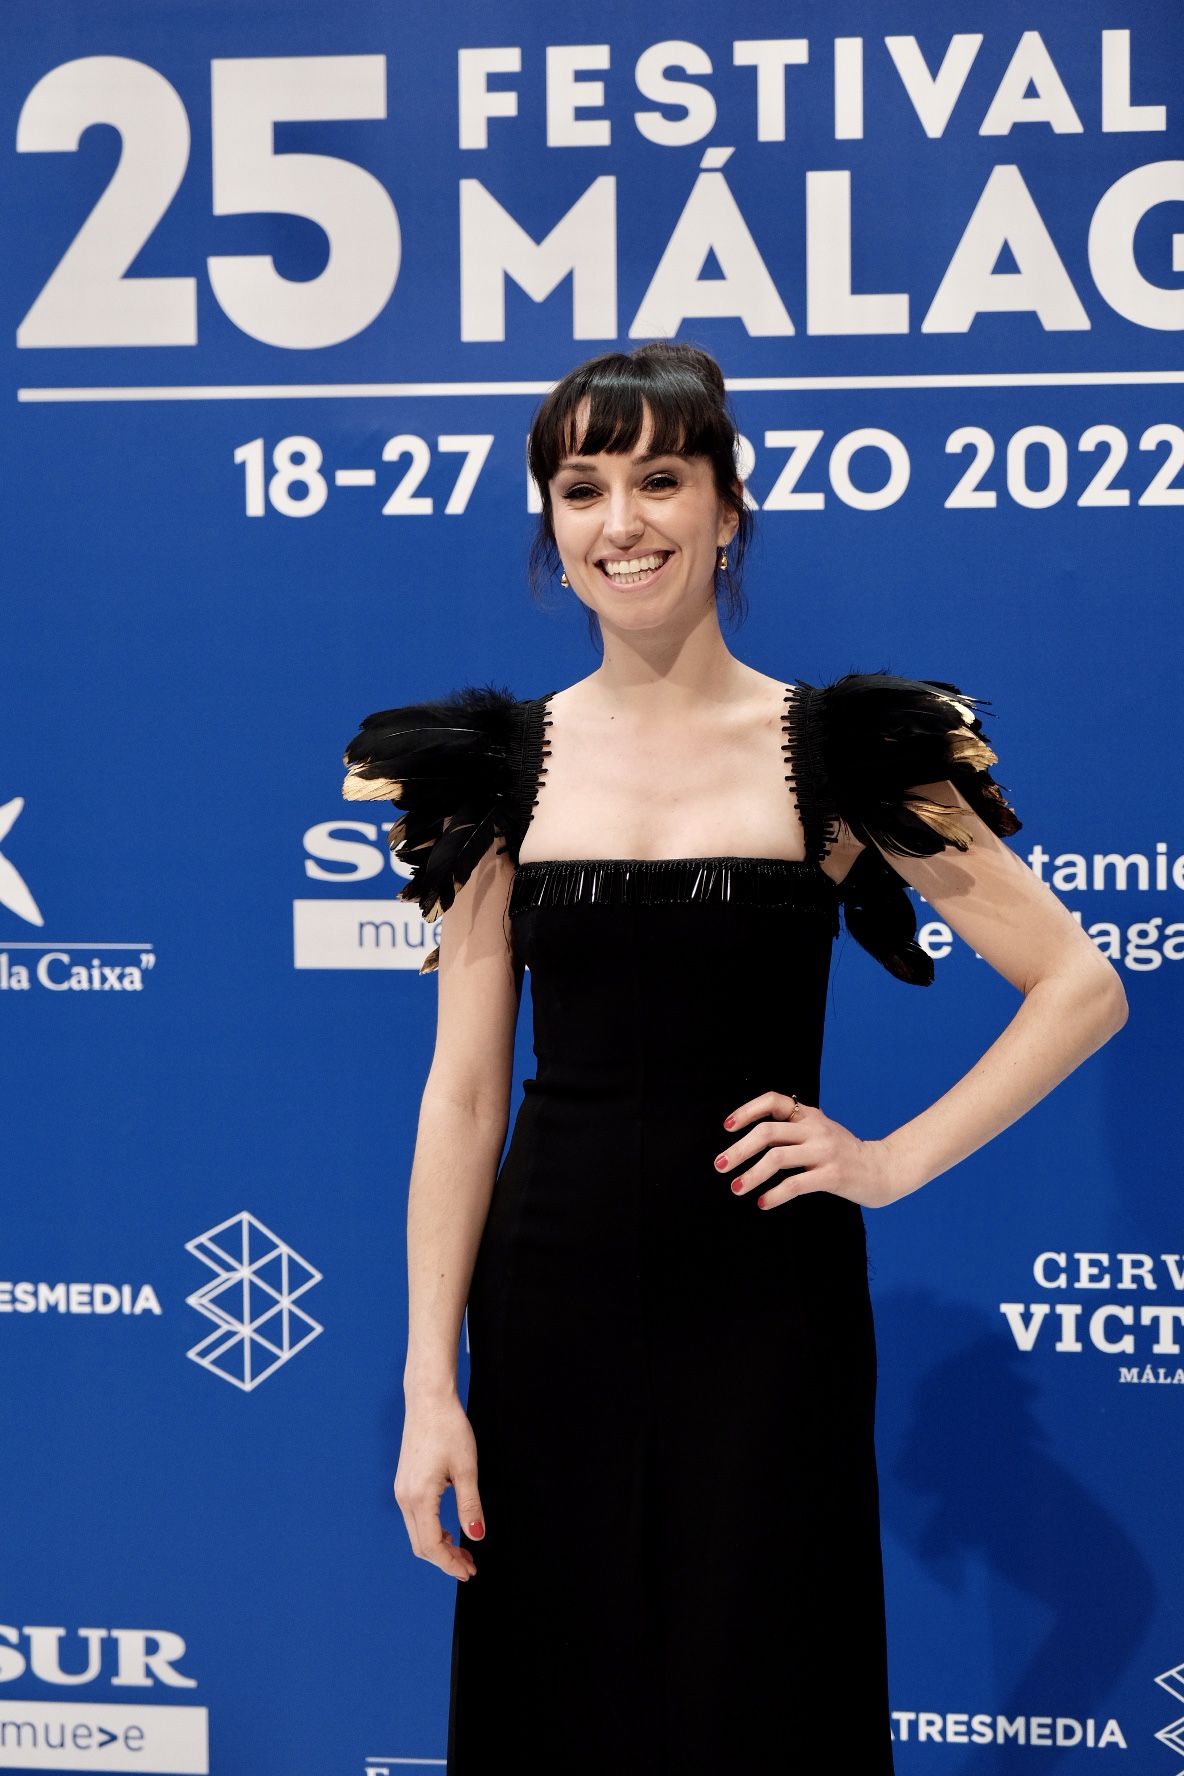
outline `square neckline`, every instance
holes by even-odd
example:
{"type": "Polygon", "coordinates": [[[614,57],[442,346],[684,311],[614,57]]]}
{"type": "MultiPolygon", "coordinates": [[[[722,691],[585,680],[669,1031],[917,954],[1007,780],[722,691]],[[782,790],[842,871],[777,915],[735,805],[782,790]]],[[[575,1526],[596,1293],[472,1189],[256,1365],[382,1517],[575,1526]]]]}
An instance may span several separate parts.
{"type": "MultiPolygon", "coordinates": [[[[834,880],[811,852],[811,836],[800,797],[804,788],[801,722],[804,713],[799,681],[783,681],[783,708],[779,719],[783,737],[781,749],[784,758],[794,760],[794,774],[785,773],[791,801],[798,813],[807,848],[806,856],[792,859],[752,854],[710,854],[652,858],[620,857],[582,857],[515,859],[516,872],[578,866],[600,870],[626,868],[643,871],[697,865],[757,866],[813,876],[839,894],[842,884],[834,880]]],[[[548,767],[543,762],[552,748],[544,730],[553,725],[552,701],[562,691],[560,686],[525,704],[526,718],[521,765],[525,807],[518,847],[519,851],[533,824],[533,810],[542,795],[542,778],[548,767]]]]}

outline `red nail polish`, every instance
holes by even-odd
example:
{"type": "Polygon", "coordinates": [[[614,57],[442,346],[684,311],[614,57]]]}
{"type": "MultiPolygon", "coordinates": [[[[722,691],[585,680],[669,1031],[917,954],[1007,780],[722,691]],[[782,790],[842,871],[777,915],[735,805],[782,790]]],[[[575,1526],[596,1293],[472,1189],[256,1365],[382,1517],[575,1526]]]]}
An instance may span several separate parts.
{"type": "Polygon", "coordinates": [[[721,1170],[727,1169],[728,1162],[726,1156],[721,1155],[717,1157],[714,1163],[717,1168],[721,1170]]]}
{"type": "Polygon", "coordinates": [[[480,1537],[484,1535],[484,1528],[483,1524],[480,1520],[476,1520],[469,1525],[470,1534],[476,1537],[480,1537]]]}
{"type": "Polygon", "coordinates": [[[730,1128],[734,1126],[734,1116],[729,1115],[724,1121],[724,1126],[730,1128]]]}
{"type": "Polygon", "coordinates": [[[739,1194],[743,1188],[743,1179],[738,1177],[732,1180],[731,1185],[732,1192],[739,1194]]]}

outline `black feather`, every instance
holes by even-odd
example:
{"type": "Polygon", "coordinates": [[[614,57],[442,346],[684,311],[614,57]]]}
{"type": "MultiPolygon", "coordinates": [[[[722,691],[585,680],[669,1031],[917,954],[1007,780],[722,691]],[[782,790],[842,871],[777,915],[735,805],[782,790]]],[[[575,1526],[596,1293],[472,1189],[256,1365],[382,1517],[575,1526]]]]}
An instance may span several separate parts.
{"type": "MultiPolygon", "coordinates": [[[[391,829],[388,842],[395,856],[413,871],[396,898],[417,903],[425,920],[435,920],[452,905],[456,894],[497,836],[513,841],[516,831],[517,771],[521,753],[523,704],[506,687],[466,685],[438,699],[400,706],[367,715],[342,756],[348,769],[342,792],[347,800],[388,800],[405,811],[391,829]]],[[[438,969],[438,945],[421,964],[420,974],[438,969]]]]}
{"type": "Polygon", "coordinates": [[[861,851],[840,886],[845,925],[851,936],[897,978],[909,984],[931,985],[935,976],[933,958],[916,942],[917,916],[906,885],[873,845],[861,851]]]}
{"type": "Polygon", "coordinates": [[[840,819],[865,847],[841,885],[845,922],[852,936],[896,977],[912,984],[930,984],[934,978],[933,961],[915,941],[916,915],[907,886],[876,847],[901,856],[933,856],[949,845],[964,851],[972,842],[962,810],[945,808],[919,792],[920,785],[952,781],[981,820],[1001,838],[1019,831],[1022,823],[988,768],[998,761],[978,713],[991,705],[948,681],[913,679],[883,672],[847,674],[822,687],[805,687],[803,749],[814,771],[813,793],[825,816],[822,856],[837,839],[840,819]]]}
{"type": "Polygon", "coordinates": [[[957,815],[934,826],[933,804],[914,793],[916,786],[948,779],[954,782],[978,816],[1001,837],[1017,832],[1022,824],[987,768],[997,761],[977,711],[991,708],[987,700],[967,694],[949,681],[911,679],[885,672],[849,673],[821,688],[813,702],[812,717],[826,781],[824,795],[856,836],[903,855],[934,856],[947,842],[965,850],[970,838],[958,836],[957,815]]]}

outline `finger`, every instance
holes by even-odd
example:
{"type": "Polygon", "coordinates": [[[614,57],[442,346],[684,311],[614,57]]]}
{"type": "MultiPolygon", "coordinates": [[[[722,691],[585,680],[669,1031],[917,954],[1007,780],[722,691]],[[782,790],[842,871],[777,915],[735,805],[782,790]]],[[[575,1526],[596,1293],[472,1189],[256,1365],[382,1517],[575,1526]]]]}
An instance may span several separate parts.
{"type": "Polygon", "coordinates": [[[744,1127],[757,1118],[765,1116],[788,1120],[796,1120],[798,1113],[806,1108],[791,1094],[771,1091],[766,1092],[738,1107],[723,1119],[725,1127],[729,1129],[744,1127]]]}
{"type": "Polygon", "coordinates": [[[771,1148],[745,1171],[737,1173],[731,1180],[731,1188],[735,1194],[744,1194],[767,1182],[780,1172],[799,1169],[811,1163],[811,1155],[801,1146],[791,1149],[784,1147],[771,1148]]]}
{"type": "MultiPolygon", "coordinates": [[[[463,1547],[455,1548],[454,1539],[450,1530],[443,1530],[442,1535],[442,1542],[447,1545],[447,1551],[454,1551],[465,1564],[464,1570],[456,1573],[459,1578],[466,1579],[472,1577],[476,1571],[476,1564],[470,1552],[463,1547]]],[[[451,1567],[449,1570],[456,1571],[451,1567]]]]}
{"type": "Polygon", "coordinates": [[[777,1094],[765,1092],[734,1109],[729,1116],[724,1118],[724,1126],[730,1129],[744,1127],[758,1118],[768,1114],[772,1100],[777,1094]]]}
{"type": "Polygon", "coordinates": [[[484,1516],[478,1490],[475,1470],[466,1470],[457,1474],[454,1479],[454,1487],[460,1521],[469,1537],[475,1540],[483,1539],[485,1533],[484,1516]]]}
{"type": "Polygon", "coordinates": [[[821,1167],[814,1167],[765,1191],[755,1199],[759,1209],[771,1209],[789,1202],[802,1195],[827,1190],[827,1184],[821,1180],[821,1167]]]}
{"type": "Polygon", "coordinates": [[[415,1529],[413,1545],[418,1555],[454,1575],[467,1577],[476,1566],[467,1550],[459,1550],[452,1546],[451,1533],[444,1530],[439,1515],[439,1493],[434,1497],[424,1496],[412,1506],[415,1529]]]}
{"type": "Polygon", "coordinates": [[[775,1140],[779,1143],[799,1144],[810,1138],[811,1131],[805,1117],[788,1122],[762,1123],[718,1154],[713,1163],[717,1172],[725,1176],[739,1165],[766,1150],[771,1140],[775,1140]]]}
{"type": "MultiPolygon", "coordinates": [[[[472,1464],[456,1468],[451,1477],[460,1521],[469,1539],[480,1539],[484,1534],[483,1514],[477,1484],[476,1468],[472,1464]]],[[[476,1563],[470,1550],[462,1546],[456,1550],[457,1557],[464,1563],[464,1578],[472,1577],[476,1571],[476,1563]]],[[[445,1538],[450,1544],[452,1540],[450,1532],[445,1532],[445,1538]]]]}

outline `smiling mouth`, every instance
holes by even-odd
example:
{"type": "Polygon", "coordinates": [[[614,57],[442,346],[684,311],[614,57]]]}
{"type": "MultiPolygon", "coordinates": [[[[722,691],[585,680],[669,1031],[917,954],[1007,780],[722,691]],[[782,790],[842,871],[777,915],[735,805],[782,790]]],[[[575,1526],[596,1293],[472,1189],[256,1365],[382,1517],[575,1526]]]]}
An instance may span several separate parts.
{"type": "Polygon", "coordinates": [[[633,563],[624,562],[615,564],[611,572],[603,559],[597,565],[603,576],[616,586],[632,588],[650,584],[657,578],[674,552],[659,550],[638,558],[639,565],[643,561],[646,566],[639,571],[633,571],[633,563]]]}

